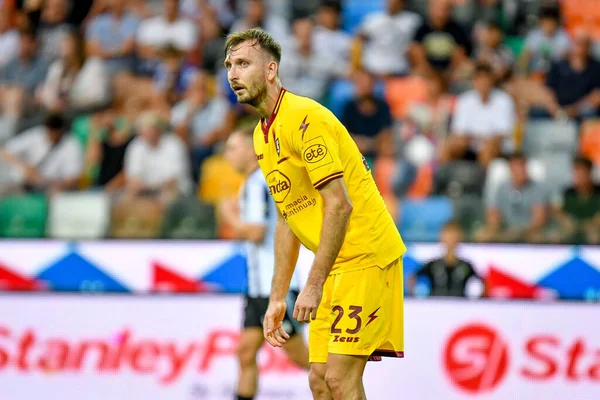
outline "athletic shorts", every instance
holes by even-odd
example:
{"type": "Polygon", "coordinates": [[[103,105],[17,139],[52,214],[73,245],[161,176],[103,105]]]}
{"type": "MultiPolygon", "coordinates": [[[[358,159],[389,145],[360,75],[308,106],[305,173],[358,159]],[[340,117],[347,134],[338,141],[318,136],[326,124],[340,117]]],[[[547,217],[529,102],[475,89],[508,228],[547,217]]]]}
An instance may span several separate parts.
{"type": "MultiPolygon", "coordinates": [[[[245,296],[246,303],[244,311],[244,315],[243,328],[263,328],[263,320],[268,308],[269,301],[269,297],[257,297],[245,296]]],[[[282,325],[285,331],[291,336],[302,332],[302,324],[293,318],[293,311],[296,300],[299,294],[297,291],[290,291],[286,299],[287,307],[285,316],[282,325]]]]}
{"type": "Polygon", "coordinates": [[[327,363],[328,353],[369,356],[369,360],[378,361],[382,356],[393,357],[403,357],[404,347],[403,270],[401,257],[384,268],[376,266],[354,271],[333,274],[328,277],[324,286],[323,295],[317,314],[317,318],[309,323],[309,358],[311,363],[327,363]]]}

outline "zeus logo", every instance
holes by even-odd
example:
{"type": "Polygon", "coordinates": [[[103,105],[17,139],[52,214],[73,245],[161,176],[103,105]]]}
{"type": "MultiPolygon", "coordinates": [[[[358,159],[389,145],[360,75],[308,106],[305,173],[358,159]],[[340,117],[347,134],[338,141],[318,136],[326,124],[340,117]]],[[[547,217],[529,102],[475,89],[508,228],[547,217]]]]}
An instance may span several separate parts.
{"type": "Polygon", "coordinates": [[[345,336],[335,335],[333,342],[351,343],[355,343],[359,342],[359,337],[353,337],[345,336]]]}

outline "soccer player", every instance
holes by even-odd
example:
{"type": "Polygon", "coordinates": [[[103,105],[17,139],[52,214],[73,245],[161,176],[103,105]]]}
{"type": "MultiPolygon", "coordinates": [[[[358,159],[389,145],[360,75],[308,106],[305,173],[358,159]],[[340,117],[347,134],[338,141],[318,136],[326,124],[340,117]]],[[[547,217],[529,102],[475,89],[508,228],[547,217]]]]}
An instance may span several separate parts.
{"type": "MultiPolygon", "coordinates": [[[[257,392],[258,378],[257,354],[264,341],[262,325],[268,305],[274,266],[274,251],[273,247],[275,226],[277,222],[277,210],[258,164],[253,148],[252,130],[240,130],[233,133],[226,143],[225,156],[237,171],[248,176],[240,192],[239,205],[240,213],[236,212],[235,203],[224,203],[220,209],[223,218],[246,243],[248,278],[248,286],[243,327],[238,350],[238,358],[240,367],[237,394],[237,400],[251,400],[257,392]]],[[[308,369],[308,352],[301,333],[301,324],[293,320],[291,312],[284,315],[283,326],[291,335],[284,348],[290,360],[304,369],[308,369]]],[[[292,306],[298,294],[298,280],[294,275],[291,285],[291,289],[285,298],[292,306]]]]}
{"type": "Polygon", "coordinates": [[[258,28],[229,34],[225,47],[225,64],[230,85],[239,102],[252,106],[262,117],[254,132],[254,151],[279,212],[275,235],[275,267],[268,309],[264,324],[264,336],[272,346],[283,346],[289,338],[282,325],[286,312],[286,295],[298,259],[300,243],[316,254],[306,282],[295,304],[293,315],[299,322],[309,322],[310,387],[315,399],[353,400],[366,398],[362,378],[367,361],[385,356],[403,357],[403,283],[402,256],[406,249],[371,175],[367,164],[346,129],[329,110],[312,100],[286,91],[277,77],[282,48],[269,34],[258,28]]]}

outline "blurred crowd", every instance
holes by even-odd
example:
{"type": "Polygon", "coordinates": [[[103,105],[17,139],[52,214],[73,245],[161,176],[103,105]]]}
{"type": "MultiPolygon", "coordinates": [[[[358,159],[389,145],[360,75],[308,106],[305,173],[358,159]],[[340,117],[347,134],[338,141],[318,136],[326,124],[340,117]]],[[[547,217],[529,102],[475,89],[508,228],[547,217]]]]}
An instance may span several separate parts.
{"type": "MultiPolygon", "coordinates": [[[[442,226],[451,219],[457,222],[467,239],[477,241],[576,243],[600,243],[600,189],[595,180],[600,161],[600,65],[595,58],[600,30],[600,9],[587,0],[219,0],[0,0],[0,197],[42,192],[49,199],[67,192],[101,193],[111,198],[111,212],[117,223],[133,215],[165,225],[164,216],[181,213],[179,231],[217,219],[210,207],[190,206],[189,198],[210,206],[235,195],[242,179],[221,157],[224,140],[235,130],[255,124],[258,116],[238,103],[229,88],[223,66],[225,34],[258,25],[282,43],[281,80],[286,89],[324,103],[340,118],[373,168],[377,183],[407,240],[435,240],[442,226]]],[[[226,226],[219,226],[217,236],[232,237],[226,226]]],[[[121,237],[131,235],[131,219],[123,227],[121,237]]]]}

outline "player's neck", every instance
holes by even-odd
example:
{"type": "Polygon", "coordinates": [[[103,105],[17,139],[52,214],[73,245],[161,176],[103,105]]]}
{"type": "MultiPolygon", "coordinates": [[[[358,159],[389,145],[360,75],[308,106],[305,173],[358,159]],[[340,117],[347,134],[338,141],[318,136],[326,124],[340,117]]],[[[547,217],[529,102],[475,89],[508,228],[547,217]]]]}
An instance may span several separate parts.
{"type": "Polygon", "coordinates": [[[268,120],[276,107],[280,92],[282,87],[281,83],[277,82],[274,86],[269,86],[267,90],[267,94],[263,102],[256,107],[257,112],[266,120],[268,120]]]}

